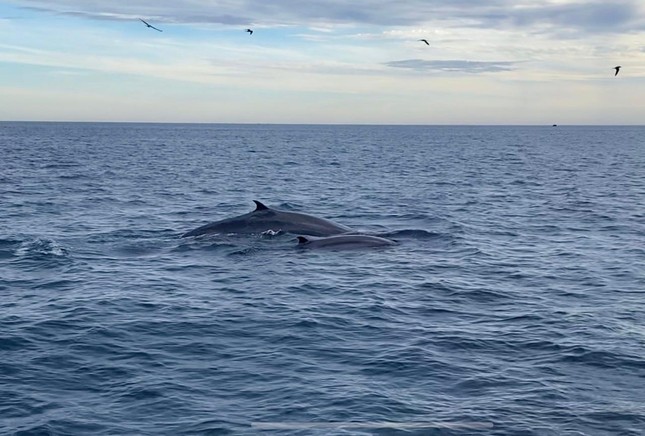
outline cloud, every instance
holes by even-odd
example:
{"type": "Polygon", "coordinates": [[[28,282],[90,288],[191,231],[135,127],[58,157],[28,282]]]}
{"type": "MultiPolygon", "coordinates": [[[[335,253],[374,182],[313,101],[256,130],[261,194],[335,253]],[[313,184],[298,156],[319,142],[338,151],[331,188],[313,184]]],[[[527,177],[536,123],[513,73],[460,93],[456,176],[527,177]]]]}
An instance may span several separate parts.
{"type": "Polygon", "coordinates": [[[59,13],[98,19],[123,19],[141,16],[153,18],[158,22],[195,24],[204,23],[235,25],[243,24],[308,26],[351,25],[365,26],[369,25],[389,27],[422,25],[478,27],[483,28],[506,28],[526,30],[551,29],[558,32],[576,31],[580,33],[591,32],[616,33],[645,30],[645,4],[640,0],[589,1],[561,0],[557,2],[546,0],[409,0],[402,2],[391,0],[313,0],[304,2],[292,0],[253,0],[203,1],[179,0],[163,3],[151,0],[131,0],[126,3],[107,0],[14,0],[19,5],[59,13]]]}
{"type": "Polygon", "coordinates": [[[556,30],[563,31],[574,31],[600,33],[617,33],[629,31],[645,30],[645,12],[642,4],[629,0],[609,2],[569,2],[557,4],[528,5],[516,7],[502,13],[498,10],[491,14],[467,14],[471,19],[476,20],[479,26],[488,27],[504,26],[517,28],[538,27],[551,27],[556,30]]]}
{"type": "Polygon", "coordinates": [[[480,61],[458,60],[434,60],[410,59],[408,60],[392,61],[384,64],[390,67],[408,69],[427,72],[467,73],[476,74],[482,73],[510,71],[515,69],[516,62],[504,61],[480,61]]]}
{"type": "MultiPolygon", "coordinates": [[[[78,5],[73,9],[69,9],[52,5],[46,5],[46,3],[25,7],[32,10],[43,12],[50,12],[70,16],[88,19],[106,21],[130,21],[139,17],[144,17],[147,19],[154,19],[158,22],[166,23],[187,24],[211,24],[234,25],[242,25],[249,24],[249,18],[243,16],[239,16],[227,14],[215,14],[211,12],[200,14],[191,14],[175,13],[171,10],[165,8],[148,10],[146,7],[120,7],[117,5],[105,5],[105,7],[90,7],[93,5],[78,5]]],[[[23,3],[40,3],[27,0],[23,3]]]]}

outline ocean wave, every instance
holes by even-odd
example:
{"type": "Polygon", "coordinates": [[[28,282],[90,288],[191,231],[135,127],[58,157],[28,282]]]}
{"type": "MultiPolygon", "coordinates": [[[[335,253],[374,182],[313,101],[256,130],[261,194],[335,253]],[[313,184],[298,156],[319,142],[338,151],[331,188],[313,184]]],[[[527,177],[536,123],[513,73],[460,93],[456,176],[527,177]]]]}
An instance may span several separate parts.
{"type": "Polygon", "coordinates": [[[66,258],[70,256],[70,250],[55,240],[44,238],[38,238],[32,240],[22,241],[18,247],[16,248],[15,255],[20,258],[37,260],[55,258],[66,258]]]}
{"type": "Polygon", "coordinates": [[[643,128],[570,127],[560,130],[519,127],[485,127],[195,125],[0,123],[5,149],[7,214],[0,216],[0,434],[259,434],[252,422],[273,422],[303,427],[279,434],[476,434],[470,429],[395,427],[395,423],[430,421],[488,422],[494,426],[478,433],[489,435],[634,434],[645,427],[642,392],[645,369],[640,351],[645,337],[642,285],[643,128]],[[396,249],[336,254],[297,250],[293,234],[215,235],[199,238],[180,238],[181,232],[209,221],[248,212],[262,191],[269,206],[327,217],[363,232],[398,240],[396,249]],[[335,422],[361,423],[353,428],[329,428],[335,422]],[[80,168],[65,166],[80,157],[80,168]],[[248,160],[259,156],[259,166],[248,160]]]}

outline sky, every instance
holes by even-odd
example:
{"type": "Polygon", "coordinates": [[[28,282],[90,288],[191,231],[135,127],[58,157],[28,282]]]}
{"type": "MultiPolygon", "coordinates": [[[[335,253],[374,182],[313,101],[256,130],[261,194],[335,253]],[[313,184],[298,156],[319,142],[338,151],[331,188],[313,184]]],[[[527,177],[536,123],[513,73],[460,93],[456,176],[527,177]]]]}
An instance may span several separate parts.
{"type": "Polygon", "coordinates": [[[540,125],[563,124],[645,124],[645,1],[641,0],[271,0],[127,0],[0,0],[0,121],[115,121],[138,122],[383,124],[517,124],[540,125]],[[140,18],[163,31],[147,28],[140,18]],[[612,67],[622,65],[617,77],[612,67]]]}

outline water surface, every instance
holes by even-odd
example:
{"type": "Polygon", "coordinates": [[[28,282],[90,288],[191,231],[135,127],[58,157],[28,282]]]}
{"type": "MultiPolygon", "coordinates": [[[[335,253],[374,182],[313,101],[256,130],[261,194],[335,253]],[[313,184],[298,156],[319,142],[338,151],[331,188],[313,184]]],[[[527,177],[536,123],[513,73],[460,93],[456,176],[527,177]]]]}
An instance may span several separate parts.
{"type": "Polygon", "coordinates": [[[500,127],[328,126],[0,123],[0,422],[0,434],[414,434],[638,435],[645,431],[645,261],[645,127],[500,127]],[[313,214],[371,233],[388,235],[400,244],[386,249],[339,251],[298,250],[293,235],[222,235],[203,238],[180,238],[181,233],[211,221],[252,211],[254,198],[274,207],[313,214]],[[283,423],[294,428],[272,430],[257,423],[283,423]],[[482,423],[492,427],[457,428],[459,423],[482,423]],[[351,428],[339,428],[338,421],[359,423],[351,428]]]}

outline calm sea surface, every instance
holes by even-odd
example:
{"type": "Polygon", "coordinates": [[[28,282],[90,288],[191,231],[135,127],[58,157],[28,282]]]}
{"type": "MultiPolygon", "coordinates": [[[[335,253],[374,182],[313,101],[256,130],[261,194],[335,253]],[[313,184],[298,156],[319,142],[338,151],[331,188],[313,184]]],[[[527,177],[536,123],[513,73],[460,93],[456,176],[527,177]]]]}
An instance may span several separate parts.
{"type": "Polygon", "coordinates": [[[639,435],[645,433],[645,127],[445,127],[0,123],[0,434],[35,435],[283,434],[292,435],[639,435]],[[296,249],[294,235],[224,235],[181,239],[179,235],[202,224],[251,211],[254,198],[273,207],[325,217],[364,232],[385,235],[400,242],[395,247],[342,251],[296,249]]]}

